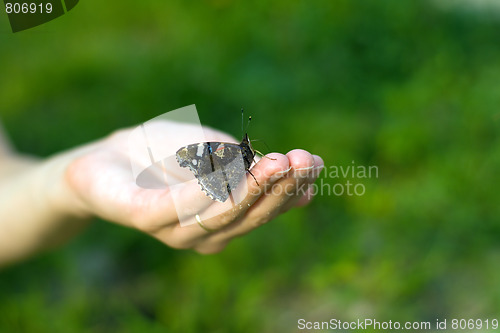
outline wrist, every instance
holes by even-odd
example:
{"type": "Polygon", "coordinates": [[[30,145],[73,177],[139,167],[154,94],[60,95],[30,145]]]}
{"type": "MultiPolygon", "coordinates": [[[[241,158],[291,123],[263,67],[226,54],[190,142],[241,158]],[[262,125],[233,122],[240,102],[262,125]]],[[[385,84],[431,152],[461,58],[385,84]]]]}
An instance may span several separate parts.
{"type": "Polygon", "coordinates": [[[78,151],[72,151],[59,154],[45,161],[39,170],[41,175],[37,176],[43,181],[40,183],[41,191],[46,193],[47,203],[48,207],[58,219],[83,220],[87,220],[93,217],[93,215],[87,204],[81,198],[74,188],[69,184],[68,177],[68,169],[73,161],[78,157],[78,151]]]}

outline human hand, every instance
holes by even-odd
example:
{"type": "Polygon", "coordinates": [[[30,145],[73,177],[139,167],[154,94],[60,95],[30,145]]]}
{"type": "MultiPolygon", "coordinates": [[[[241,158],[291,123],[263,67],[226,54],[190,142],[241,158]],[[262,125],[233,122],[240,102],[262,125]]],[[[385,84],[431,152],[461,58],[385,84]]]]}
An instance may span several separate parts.
{"type": "MultiPolygon", "coordinates": [[[[259,185],[254,180],[250,174],[246,175],[248,193],[240,204],[235,207],[229,206],[223,213],[198,223],[180,226],[178,213],[169,189],[145,189],[138,186],[131,172],[127,146],[131,130],[121,130],[102,140],[82,149],[80,154],[68,164],[65,173],[65,179],[71,194],[77,200],[78,214],[95,216],[140,230],[175,248],[192,248],[201,253],[214,253],[223,249],[229,241],[238,236],[245,234],[294,207],[307,204],[312,198],[311,191],[302,191],[314,182],[323,166],[323,162],[320,157],[303,150],[293,150],[285,155],[276,153],[268,154],[268,158],[262,158],[251,170],[259,185]]],[[[211,205],[219,204],[206,197],[200,190],[199,185],[184,179],[167,168],[170,177],[176,177],[178,182],[186,181],[182,201],[195,210],[190,214],[194,222],[197,210],[211,209],[211,205]]],[[[198,128],[192,125],[164,121],[156,125],[156,129],[163,137],[163,141],[174,147],[183,146],[183,139],[193,134],[198,128]]],[[[203,128],[210,141],[237,142],[234,138],[213,129],[203,128]]]]}

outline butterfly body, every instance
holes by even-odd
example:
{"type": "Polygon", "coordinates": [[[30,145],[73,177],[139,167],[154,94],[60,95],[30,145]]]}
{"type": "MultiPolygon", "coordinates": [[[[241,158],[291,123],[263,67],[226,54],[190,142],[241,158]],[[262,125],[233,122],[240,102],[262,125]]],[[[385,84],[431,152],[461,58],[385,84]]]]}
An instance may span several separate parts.
{"type": "Polygon", "coordinates": [[[243,177],[250,168],[254,160],[255,152],[252,147],[249,138],[246,134],[240,144],[219,142],[207,142],[188,145],[179,149],[176,153],[176,158],[180,166],[189,168],[197,179],[202,191],[213,200],[224,202],[228,199],[231,193],[238,185],[243,177]]]}

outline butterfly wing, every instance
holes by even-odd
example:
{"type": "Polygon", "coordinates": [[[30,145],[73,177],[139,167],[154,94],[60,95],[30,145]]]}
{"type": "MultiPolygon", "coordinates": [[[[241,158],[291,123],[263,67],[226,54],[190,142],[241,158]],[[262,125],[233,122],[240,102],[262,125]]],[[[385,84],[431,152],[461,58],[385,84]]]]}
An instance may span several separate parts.
{"type": "Polygon", "coordinates": [[[203,192],[213,200],[224,202],[227,200],[232,190],[236,188],[246,172],[246,167],[242,153],[242,149],[238,144],[215,142],[206,142],[206,143],[192,144],[181,148],[177,151],[176,156],[178,162],[181,167],[187,167],[192,171],[201,187],[203,192]]]}

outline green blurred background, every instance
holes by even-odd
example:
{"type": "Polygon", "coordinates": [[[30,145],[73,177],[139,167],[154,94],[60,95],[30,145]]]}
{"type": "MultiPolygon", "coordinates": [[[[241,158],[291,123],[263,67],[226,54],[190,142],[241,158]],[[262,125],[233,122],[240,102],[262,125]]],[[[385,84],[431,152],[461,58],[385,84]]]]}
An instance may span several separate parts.
{"type": "MultiPolygon", "coordinates": [[[[196,1],[111,1],[83,0],[71,12],[43,26],[12,35],[5,15],[0,15],[0,115],[17,149],[44,157],[103,136],[118,128],[132,126],[168,111],[195,103],[203,123],[239,136],[242,105],[253,117],[249,137],[263,139],[272,151],[284,152],[299,147],[323,156],[326,165],[374,165],[379,167],[379,178],[364,180],[365,196],[318,196],[309,207],[294,210],[245,237],[232,242],[222,254],[208,256],[170,249],[145,235],[99,220],[68,246],[0,272],[0,332],[296,332],[298,319],[316,320],[370,318],[394,321],[500,317],[500,196],[498,192],[500,161],[500,7],[493,1],[471,6],[472,1],[257,1],[250,4],[226,0],[196,1]]],[[[334,184],[346,180],[325,178],[324,183],[334,184]]],[[[256,142],[256,147],[265,152],[268,148],[256,142]]]]}

